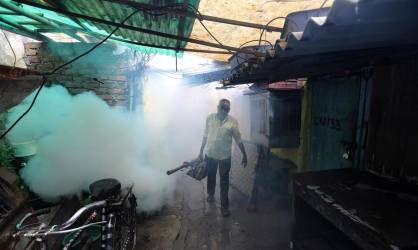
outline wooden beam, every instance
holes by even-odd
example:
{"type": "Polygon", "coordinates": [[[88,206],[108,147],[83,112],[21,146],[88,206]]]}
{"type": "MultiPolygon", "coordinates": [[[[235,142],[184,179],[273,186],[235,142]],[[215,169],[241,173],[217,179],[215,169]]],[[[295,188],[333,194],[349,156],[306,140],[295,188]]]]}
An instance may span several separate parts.
{"type": "Polygon", "coordinates": [[[18,13],[7,11],[0,11],[0,15],[20,15],[18,13]]]}
{"type": "Polygon", "coordinates": [[[154,10],[158,10],[169,13],[181,16],[196,18],[203,20],[214,22],[222,23],[231,25],[240,26],[257,29],[264,29],[267,31],[271,31],[282,32],[283,28],[276,27],[272,26],[268,26],[247,22],[223,18],[205,15],[200,15],[196,13],[179,9],[171,8],[164,8],[160,6],[141,3],[128,0],[103,0],[106,1],[121,4],[121,3],[136,9],[144,10],[149,11],[154,10]]]}
{"type": "Polygon", "coordinates": [[[37,26],[42,24],[42,23],[35,21],[20,21],[18,22],[17,23],[17,24],[22,25],[32,25],[37,26]]]}
{"type": "Polygon", "coordinates": [[[78,31],[74,29],[64,28],[66,27],[59,29],[55,28],[51,28],[45,27],[46,28],[42,28],[36,29],[36,32],[41,33],[47,33],[45,32],[54,33],[63,33],[72,32],[76,32],[78,31]]]}
{"type": "Polygon", "coordinates": [[[22,34],[21,35],[27,36],[38,40],[47,40],[45,37],[41,36],[37,33],[23,26],[17,24],[5,19],[2,17],[0,17],[0,22],[2,22],[17,29],[17,30],[11,32],[22,34]]]}
{"type": "MultiPolygon", "coordinates": [[[[45,2],[51,6],[58,8],[66,9],[66,7],[59,1],[48,0],[44,0],[45,2]]],[[[71,19],[75,22],[81,27],[85,30],[88,31],[90,31],[91,30],[80,21],[78,19],[74,19],[70,17],[66,16],[71,19]]]]}
{"type": "Polygon", "coordinates": [[[130,30],[144,33],[157,36],[164,37],[169,39],[178,40],[203,45],[205,46],[218,48],[237,52],[253,54],[256,52],[230,46],[220,45],[216,43],[209,42],[196,39],[179,36],[156,31],[128,25],[106,20],[77,13],[66,10],[60,8],[56,8],[25,0],[14,0],[17,2],[44,9],[67,15],[72,17],[85,19],[90,21],[130,30]]]}
{"type": "Polygon", "coordinates": [[[53,27],[59,28],[59,26],[45,18],[35,14],[24,11],[23,9],[11,3],[4,1],[0,1],[0,6],[10,10],[14,12],[27,17],[34,20],[44,24],[46,24],[53,27]]]}
{"type": "MultiPolygon", "coordinates": [[[[9,10],[24,16],[33,20],[35,21],[30,21],[18,22],[18,24],[23,25],[32,25],[36,26],[43,25],[47,25],[47,27],[52,27],[57,29],[61,29],[62,27],[46,18],[42,17],[43,15],[44,14],[39,15],[31,13],[25,11],[21,8],[13,4],[8,2],[0,1],[0,5],[1,7],[9,9],[9,10]]],[[[84,42],[84,40],[73,32],[67,33],[65,31],[61,31],[81,42],[84,42]]]]}
{"type": "Polygon", "coordinates": [[[114,38],[109,38],[112,40],[118,41],[126,43],[131,44],[142,46],[151,47],[155,48],[172,50],[177,51],[182,51],[199,53],[214,54],[233,54],[233,53],[228,51],[222,50],[212,50],[196,49],[182,48],[174,47],[162,46],[144,43],[136,42],[124,39],[114,38]]]}

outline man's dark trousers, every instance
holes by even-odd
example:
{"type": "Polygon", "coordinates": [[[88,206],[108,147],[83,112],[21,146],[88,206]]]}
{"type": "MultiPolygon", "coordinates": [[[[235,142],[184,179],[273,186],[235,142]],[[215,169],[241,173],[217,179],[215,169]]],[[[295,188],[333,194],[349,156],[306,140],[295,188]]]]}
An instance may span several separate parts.
{"type": "Polygon", "coordinates": [[[226,159],[222,160],[219,160],[206,156],[207,168],[208,173],[207,180],[207,191],[208,195],[214,195],[215,191],[216,181],[216,174],[219,165],[220,181],[220,192],[221,204],[222,208],[229,208],[228,194],[229,188],[229,174],[231,166],[231,158],[226,159]]]}

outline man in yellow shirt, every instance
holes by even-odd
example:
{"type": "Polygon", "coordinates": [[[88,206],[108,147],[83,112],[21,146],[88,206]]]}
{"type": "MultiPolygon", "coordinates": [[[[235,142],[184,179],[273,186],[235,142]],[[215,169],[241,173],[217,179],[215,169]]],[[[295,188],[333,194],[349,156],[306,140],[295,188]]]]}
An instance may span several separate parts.
{"type": "Polygon", "coordinates": [[[208,174],[207,179],[207,184],[208,202],[214,202],[214,197],[216,182],[216,175],[218,166],[219,166],[220,182],[220,194],[222,211],[222,215],[226,217],[230,215],[229,208],[228,194],[229,188],[229,174],[231,166],[231,157],[232,137],[239,147],[243,155],[242,164],[245,168],[247,164],[247,158],[244,146],[242,142],[237,120],[228,114],[230,110],[230,101],[226,99],[223,99],[219,101],[217,113],[210,114],[206,120],[206,125],[199,157],[203,159],[204,154],[207,165],[208,174]]]}

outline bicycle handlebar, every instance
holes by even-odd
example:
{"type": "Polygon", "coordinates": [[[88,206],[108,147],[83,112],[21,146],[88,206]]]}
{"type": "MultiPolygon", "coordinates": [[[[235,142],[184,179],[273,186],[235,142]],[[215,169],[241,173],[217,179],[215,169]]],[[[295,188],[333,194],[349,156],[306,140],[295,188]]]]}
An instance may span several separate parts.
{"type": "Polygon", "coordinates": [[[32,211],[32,216],[37,216],[49,213],[51,210],[51,208],[47,207],[49,208],[45,208],[37,210],[33,212],[32,211]]]}
{"type": "Polygon", "coordinates": [[[18,236],[31,237],[44,236],[56,234],[65,234],[80,230],[97,225],[99,225],[107,223],[107,221],[99,221],[101,222],[96,222],[80,226],[75,228],[64,230],[55,230],[56,227],[51,227],[47,229],[42,229],[42,231],[38,230],[28,230],[20,231],[16,233],[13,235],[14,237],[18,236]]]}
{"type": "Polygon", "coordinates": [[[63,230],[68,228],[76,222],[79,217],[87,211],[96,208],[101,208],[106,206],[107,202],[106,200],[104,200],[100,201],[94,202],[85,206],[81,208],[69,219],[58,227],[62,230],[63,230]]]}
{"type": "MultiPolygon", "coordinates": [[[[90,210],[97,209],[105,207],[109,205],[113,206],[115,204],[108,204],[108,200],[101,200],[89,204],[83,207],[76,211],[73,216],[61,225],[55,225],[47,227],[44,223],[39,223],[36,227],[31,225],[25,225],[25,229],[22,229],[24,223],[28,218],[45,214],[50,212],[50,208],[42,209],[26,214],[20,222],[16,226],[17,232],[12,236],[14,237],[18,236],[31,237],[42,237],[53,234],[64,234],[84,229],[91,226],[103,224],[107,223],[107,221],[101,221],[88,224],[75,228],[68,229],[85,213],[90,210]]],[[[123,203],[132,191],[132,187],[128,188],[128,194],[122,199],[123,203]]]]}
{"type": "MultiPolygon", "coordinates": [[[[93,209],[101,208],[106,206],[107,202],[106,200],[104,200],[100,201],[94,202],[83,207],[78,210],[72,217],[62,224],[60,225],[56,225],[49,227],[47,228],[49,229],[42,228],[43,231],[50,229],[51,230],[58,229],[55,231],[61,231],[67,229],[71,226],[76,222],[78,218],[86,212],[93,209]]],[[[41,215],[41,214],[45,214],[50,212],[50,211],[49,207],[48,209],[42,209],[26,214],[20,222],[16,225],[16,229],[19,230],[22,228],[23,224],[28,218],[41,215]]],[[[26,232],[32,230],[41,230],[41,228],[30,228],[32,229],[27,229],[25,230],[26,232]]]]}
{"type": "Polygon", "coordinates": [[[19,230],[22,226],[25,221],[30,218],[33,217],[49,213],[52,210],[49,208],[43,208],[30,213],[27,213],[16,226],[17,229],[19,230]]]}

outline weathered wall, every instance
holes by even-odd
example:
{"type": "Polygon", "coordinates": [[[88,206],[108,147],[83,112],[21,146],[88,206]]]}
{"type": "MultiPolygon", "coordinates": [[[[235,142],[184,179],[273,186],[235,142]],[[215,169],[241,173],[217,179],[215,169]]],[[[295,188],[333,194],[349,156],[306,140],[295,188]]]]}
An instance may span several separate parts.
{"type": "Polygon", "coordinates": [[[360,83],[357,76],[343,76],[343,77],[327,79],[310,79],[304,87],[304,96],[302,102],[302,121],[300,134],[301,142],[299,147],[295,149],[280,148],[271,150],[282,159],[287,159],[293,162],[297,167],[298,172],[322,170],[349,167],[353,167],[354,156],[354,152],[349,152],[349,158],[344,160],[343,156],[347,149],[354,149],[355,141],[358,104],[360,83]]]}
{"type": "MultiPolygon", "coordinates": [[[[300,172],[305,171],[305,165],[308,147],[309,139],[310,110],[309,106],[310,100],[310,88],[306,84],[303,91],[302,103],[300,141],[300,146],[297,148],[272,148],[270,152],[282,159],[291,161],[296,167],[296,171],[300,172]]],[[[248,141],[244,141],[244,145],[247,153],[248,160],[248,164],[246,168],[241,167],[241,162],[242,156],[235,144],[233,148],[231,178],[231,183],[234,188],[236,188],[245,195],[250,196],[254,182],[255,172],[255,168],[258,156],[256,145],[252,142],[248,141]]],[[[284,166],[276,166],[279,168],[284,166]]]]}
{"type": "Polygon", "coordinates": [[[418,103],[417,99],[418,93],[418,57],[393,65],[377,67],[375,71],[375,77],[373,83],[373,88],[370,121],[368,135],[367,158],[368,168],[380,174],[418,183],[418,134],[417,130],[418,126],[418,115],[417,117],[418,103]]]}
{"type": "Polygon", "coordinates": [[[1,82],[0,91],[0,97],[1,95],[0,104],[0,113],[4,112],[16,105],[17,105],[38,86],[41,84],[42,80],[41,76],[28,76],[17,78],[8,78],[0,76],[0,84],[1,82]]]}
{"type": "MultiPolygon", "coordinates": [[[[114,54],[115,47],[107,45],[102,45],[91,53],[74,63],[66,67],[48,78],[51,83],[59,83],[67,87],[71,94],[78,94],[85,91],[92,91],[110,105],[115,106],[127,106],[128,81],[127,77],[128,69],[128,61],[123,54],[114,54]],[[95,77],[98,81],[94,80],[95,77]]],[[[31,69],[46,73],[51,71],[62,64],[72,59],[86,51],[94,45],[90,44],[71,43],[59,44],[49,44],[33,42],[24,44],[25,50],[25,55],[24,59],[28,69],[31,69]]]]}
{"type": "Polygon", "coordinates": [[[305,165],[307,154],[309,139],[309,132],[308,134],[310,122],[310,93],[311,89],[309,83],[306,83],[303,89],[302,105],[301,118],[301,127],[299,137],[300,135],[300,144],[298,148],[273,148],[271,152],[281,158],[291,160],[297,167],[297,171],[301,172],[305,171],[305,165]]]}

